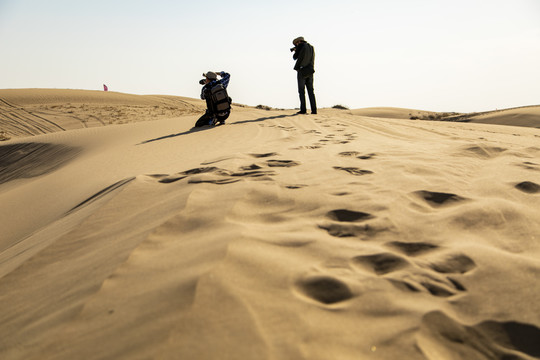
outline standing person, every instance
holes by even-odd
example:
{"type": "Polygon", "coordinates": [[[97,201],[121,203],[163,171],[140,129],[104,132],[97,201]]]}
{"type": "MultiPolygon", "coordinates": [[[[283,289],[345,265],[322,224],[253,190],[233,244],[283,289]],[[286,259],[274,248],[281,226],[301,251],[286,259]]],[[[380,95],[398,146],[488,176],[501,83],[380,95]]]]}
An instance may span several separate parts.
{"type": "Polygon", "coordinates": [[[218,80],[218,74],[210,71],[202,75],[206,78],[199,81],[200,85],[204,85],[201,91],[201,99],[206,100],[207,106],[207,111],[198,120],[195,125],[195,127],[199,127],[207,125],[225,124],[225,121],[230,115],[232,99],[228,95],[226,89],[228,86],[230,78],[230,74],[223,71],[219,72],[220,80],[218,80]]]}
{"type": "Polygon", "coordinates": [[[294,52],[293,58],[296,62],[294,68],[297,72],[298,88],[300,100],[300,110],[297,114],[307,114],[306,107],[305,89],[307,89],[309,99],[311,108],[311,114],[317,114],[317,108],[313,85],[314,64],[315,54],[313,46],[306,42],[303,37],[298,37],[293,40],[294,47],[290,50],[294,52]]]}

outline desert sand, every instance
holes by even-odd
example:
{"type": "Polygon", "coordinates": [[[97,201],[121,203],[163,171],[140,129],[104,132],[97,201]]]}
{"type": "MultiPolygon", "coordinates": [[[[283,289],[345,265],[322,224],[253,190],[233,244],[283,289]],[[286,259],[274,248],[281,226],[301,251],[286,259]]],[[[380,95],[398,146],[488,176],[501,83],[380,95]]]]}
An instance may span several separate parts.
{"type": "Polygon", "coordinates": [[[6,141],[0,142],[0,359],[540,359],[540,128],[540,106],[484,114],[478,121],[491,123],[408,120],[416,110],[390,108],[350,110],[322,109],[318,115],[294,115],[295,110],[262,110],[236,105],[225,126],[191,129],[205,105],[198,100],[168,96],[144,96],[76,90],[0,90],[0,124],[6,141]],[[512,126],[513,117],[524,121],[512,126]]]}

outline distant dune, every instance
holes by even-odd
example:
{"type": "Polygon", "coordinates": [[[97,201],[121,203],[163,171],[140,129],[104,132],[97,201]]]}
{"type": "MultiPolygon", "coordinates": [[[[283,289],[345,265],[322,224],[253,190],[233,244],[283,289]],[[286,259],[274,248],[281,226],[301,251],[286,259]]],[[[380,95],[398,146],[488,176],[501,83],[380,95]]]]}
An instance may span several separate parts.
{"type": "Polygon", "coordinates": [[[476,113],[445,113],[419,110],[387,107],[358,109],[352,110],[351,113],[355,115],[372,117],[402,119],[447,121],[466,122],[503,125],[540,128],[540,106],[528,106],[516,108],[499,110],[476,113]]]}
{"type": "Polygon", "coordinates": [[[540,106],[529,106],[510,109],[500,110],[475,114],[471,114],[466,120],[475,123],[518,126],[540,128],[540,106]]]}
{"type": "Polygon", "coordinates": [[[371,117],[387,118],[400,119],[411,119],[411,117],[419,117],[426,118],[430,115],[436,115],[436,112],[402,108],[384,107],[374,107],[370,108],[357,109],[351,110],[351,113],[355,115],[371,117]]]}
{"type": "Polygon", "coordinates": [[[236,106],[225,126],[192,128],[205,105],[199,100],[167,96],[147,96],[72,90],[1,90],[0,123],[7,139],[0,144],[0,360],[86,359],[221,359],[381,359],[385,360],[540,359],[540,129],[534,128],[536,107],[472,115],[470,122],[409,120],[408,116],[437,118],[440,113],[388,108],[351,110],[323,109],[316,115],[295,115],[295,110],[267,110],[236,106]]]}

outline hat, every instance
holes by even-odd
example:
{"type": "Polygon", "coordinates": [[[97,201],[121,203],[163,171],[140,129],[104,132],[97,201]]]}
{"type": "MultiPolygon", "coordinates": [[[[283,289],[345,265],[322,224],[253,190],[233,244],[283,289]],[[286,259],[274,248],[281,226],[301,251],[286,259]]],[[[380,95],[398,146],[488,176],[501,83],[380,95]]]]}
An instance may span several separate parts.
{"type": "Polygon", "coordinates": [[[217,78],[217,74],[213,72],[210,71],[206,73],[203,73],[203,77],[204,76],[209,79],[212,80],[216,80],[217,78]]]}
{"type": "Polygon", "coordinates": [[[293,45],[295,45],[300,42],[304,42],[304,40],[305,42],[304,37],[298,37],[293,40],[293,45]]]}

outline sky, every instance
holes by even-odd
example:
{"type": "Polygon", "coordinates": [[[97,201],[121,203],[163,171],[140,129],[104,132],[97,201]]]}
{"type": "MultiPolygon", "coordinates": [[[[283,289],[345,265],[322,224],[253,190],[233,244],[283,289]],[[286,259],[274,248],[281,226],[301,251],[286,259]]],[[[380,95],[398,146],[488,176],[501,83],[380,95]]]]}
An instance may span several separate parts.
{"type": "Polygon", "coordinates": [[[0,0],[0,88],[49,88],[102,90],[105,83],[112,91],[136,94],[174,95],[198,98],[200,93],[199,81],[205,71],[227,71],[232,75],[228,93],[236,103],[291,109],[300,106],[291,49],[294,37],[303,36],[315,49],[315,92],[319,107],[343,105],[352,109],[384,106],[436,111],[472,112],[540,104],[540,0],[266,0],[191,1],[177,0],[0,0]]]}

